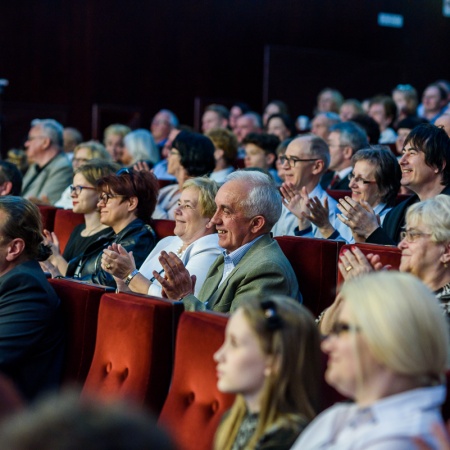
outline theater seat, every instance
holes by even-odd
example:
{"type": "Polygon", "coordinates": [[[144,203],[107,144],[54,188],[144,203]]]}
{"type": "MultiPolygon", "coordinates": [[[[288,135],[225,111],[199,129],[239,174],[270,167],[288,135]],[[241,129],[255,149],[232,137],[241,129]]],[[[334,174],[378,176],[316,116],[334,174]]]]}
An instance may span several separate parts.
{"type": "Polygon", "coordinates": [[[94,352],[97,329],[97,319],[99,306],[101,297],[105,292],[114,290],[112,288],[96,285],[92,285],[68,279],[48,279],[61,300],[66,332],[66,349],[62,380],[63,384],[76,384],[83,385],[89,370],[94,352]]]}
{"type": "Polygon", "coordinates": [[[37,205],[40,212],[43,226],[43,229],[45,229],[49,231],[53,231],[54,229],[54,223],[56,212],[59,209],[55,207],[50,205],[37,205]]]}
{"type": "Polygon", "coordinates": [[[346,196],[351,197],[352,191],[350,190],[335,190],[327,189],[326,191],[328,195],[334,199],[334,200],[338,201],[346,196]]]}
{"type": "Polygon", "coordinates": [[[315,314],[316,316],[334,301],[337,282],[337,263],[339,250],[344,243],[339,241],[322,239],[287,236],[280,236],[275,238],[278,242],[283,252],[290,262],[296,275],[303,298],[303,304],[315,314]]]}
{"type": "Polygon", "coordinates": [[[166,237],[170,236],[174,236],[175,221],[173,220],[161,219],[155,219],[151,224],[157,236],[158,240],[160,240],[166,237]]]}
{"type": "MultiPolygon", "coordinates": [[[[343,246],[340,250],[340,254],[346,250],[348,250],[355,245],[366,255],[370,253],[378,254],[380,256],[383,266],[387,265],[391,265],[393,269],[398,270],[399,266],[400,266],[401,252],[397,247],[391,246],[382,245],[374,244],[365,244],[347,244],[343,246]]],[[[340,285],[344,280],[338,268],[337,267],[338,275],[338,285],[340,285]]]]}
{"type": "Polygon", "coordinates": [[[165,427],[174,438],[180,450],[211,450],[214,435],[224,412],[230,408],[234,400],[234,396],[223,394],[219,392],[216,386],[217,382],[216,369],[213,355],[223,343],[227,316],[220,314],[208,312],[184,312],[180,318],[176,343],[174,369],[171,387],[159,419],[159,424],[165,427]]]}
{"type": "Polygon", "coordinates": [[[157,415],[161,409],[169,388],[172,369],[174,337],[178,318],[183,309],[183,304],[155,297],[127,293],[113,294],[103,294],[100,304],[95,351],[90,370],[83,388],[83,394],[93,393],[105,398],[119,398],[132,401],[138,404],[147,406],[157,415]]]}
{"type": "Polygon", "coordinates": [[[59,241],[61,255],[64,251],[65,247],[74,228],[78,225],[84,223],[84,215],[75,213],[71,210],[57,209],[54,220],[54,226],[53,230],[57,236],[59,241]]]}

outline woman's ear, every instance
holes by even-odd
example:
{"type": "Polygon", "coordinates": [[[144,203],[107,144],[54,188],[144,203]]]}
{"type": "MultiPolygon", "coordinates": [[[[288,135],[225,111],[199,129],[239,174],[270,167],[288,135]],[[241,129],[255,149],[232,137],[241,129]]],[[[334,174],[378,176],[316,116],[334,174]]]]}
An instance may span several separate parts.
{"type": "Polygon", "coordinates": [[[134,196],[128,199],[129,204],[128,211],[133,211],[137,208],[138,204],[138,197],[134,196]]]}
{"type": "Polygon", "coordinates": [[[264,370],[264,376],[267,377],[272,376],[270,375],[278,374],[280,370],[281,362],[279,355],[268,355],[267,358],[266,362],[266,366],[264,370]]]}
{"type": "Polygon", "coordinates": [[[445,245],[444,243],[445,248],[444,253],[441,255],[440,260],[444,265],[446,265],[450,263],[450,243],[446,243],[445,245]]]}

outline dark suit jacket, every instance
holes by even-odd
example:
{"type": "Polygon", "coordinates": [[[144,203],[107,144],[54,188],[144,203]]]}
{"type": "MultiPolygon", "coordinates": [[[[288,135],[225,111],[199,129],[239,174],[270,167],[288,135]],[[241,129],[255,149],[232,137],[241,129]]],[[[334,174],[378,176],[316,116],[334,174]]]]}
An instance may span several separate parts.
{"type": "Polygon", "coordinates": [[[49,389],[56,388],[59,384],[63,360],[64,343],[63,336],[63,324],[60,308],[60,301],[53,289],[48,282],[38,262],[34,261],[29,261],[19,265],[0,277],[0,370],[10,377],[16,384],[24,396],[29,399],[34,398],[37,394],[49,389]]]}
{"type": "Polygon", "coordinates": [[[325,190],[327,189],[338,190],[350,190],[349,185],[350,182],[347,176],[337,182],[334,186],[331,187],[329,186],[336,172],[332,171],[326,171],[322,176],[320,182],[321,187],[325,190]]]}
{"type": "Polygon", "coordinates": [[[238,307],[242,300],[249,296],[266,295],[276,294],[289,296],[296,299],[301,299],[296,276],[289,262],[276,241],[274,241],[268,233],[254,243],[248,251],[221,285],[219,286],[223,274],[224,264],[224,256],[219,256],[214,263],[208,273],[207,278],[200,291],[198,300],[193,294],[182,299],[186,310],[202,310],[209,309],[221,312],[228,312],[233,311],[238,307]]]}
{"type": "MultiPolygon", "coordinates": [[[[405,218],[408,207],[420,201],[419,197],[414,194],[411,198],[407,199],[399,204],[390,211],[389,211],[384,220],[382,227],[377,228],[366,240],[367,243],[370,243],[386,245],[397,245],[400,241],[400,234],[405,225],[405,218]]],[[[450,195],[450,186],[446,186],[440,194],[450,195]]]]}

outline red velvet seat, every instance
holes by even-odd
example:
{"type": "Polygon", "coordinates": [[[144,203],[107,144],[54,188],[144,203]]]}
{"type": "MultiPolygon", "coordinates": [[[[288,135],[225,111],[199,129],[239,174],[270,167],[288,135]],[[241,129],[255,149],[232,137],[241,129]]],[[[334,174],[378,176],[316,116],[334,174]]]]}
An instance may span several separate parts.
{"type": "Polygon", "coordinates": [[[78,225],[84,223],[84,215],[75,213],[71,210],[58,209],[55,215],[53,232],[54,231],[57,235],[59,242],[61,255],[64,251],[65,247],[74,228],[78,225]]]}
{"type": "Polygon", "coordinates": [[[346,196],[347,196],[351,197],[352,191],[350,190],[335,190],[327,189],[326,191],[328,195],[334,199],[334,200],[338,201],[346,196]]]}
{"type": "Polygon", "coordinates": [[[42,220],[43,228],[49,231],[53,231],[54,229],[54,222],[56,213],[58,209],[58,208],[55,207],[50,205],[37,205],[40,211],[42,220]]]}
{"type": "Polygon", "coordinates": [[[152,226],[157,236],[158,240],[160,240],[166,237],[170,236],[174,236],[175,220],[157,219],[152,221],[152,226]]]}
{"type": "Polygon", "coordinates": [[[48,279],[61,300],[66,330],[66,347],[65,360],[63,370],[63,383],[76,383],[82,385],[85,380],[89,370],[94,352],[97,329],[97,320],[98,312],[101,296],[106,292],[113,289],[97,285],[92,285],[67,279],[48,279]]]}
{"type": "Polygon", "coordinates": [[[121,398],[135,402],[140,405],[146,405],[157,415],[165,400],[170,383],[172,369],[174,338],[178,318],[184,308],[181,302],[174,302],[160,298],[126,293],[104,294],[100,303],[95,351],[89,373],[83,388],[83,393],[91,393],[108,398],[121,398]]]}
{"type": "MultiPolygon", "coordinates": [[[[391,265],[393,269],[398,270],[399,266],[400,266],[401,252],[397,247],[391,246],[382,245],[374,244],[365,244],[356,244],[357,247],[366,255],[370,253],[378,254],[380,257],[383,265],[391,265]]],[[[340,250],[340,255],[343,251],[351,249],[350,248],[355,245],[355,244],[347,245],[342,246],[340,250]]],[[[337,267],[338,277],[338,285],[340,285],[344,280],[338,268],[337,267]]]]}
{"type": "Polygon", "coordinates": [[[181,317],[178,328],[173,376],[170,390],[159,419],[159,423],[167,428],[169,432],[182,450],[210,450],[216,430],[224,412],[230,408],[234,400],[234,396],[220,393],[217,388],[216,364],[213,360],[213,355],[223,343],[227,319],[225,315],[207,312],[184,312],[181,317]]]}
{"type": "Polygon", "coordinates": [[[313,314],[317,315],[332,303],[335,297],[337,282],[337,263],[339,250],[344,243],[339,241],[311,238],[288,236],[275,237],[281,248],[291,264],[296,274],[301,292],[303,296],[303,304],[314,313],[313,314]]]}
{"type": "Polygon", "coordinates": [[[161,189],[169,185],[177,183],[176,182],[176,180],[169,180],[159,179],[157,180],[159,189],[161,189]]]}

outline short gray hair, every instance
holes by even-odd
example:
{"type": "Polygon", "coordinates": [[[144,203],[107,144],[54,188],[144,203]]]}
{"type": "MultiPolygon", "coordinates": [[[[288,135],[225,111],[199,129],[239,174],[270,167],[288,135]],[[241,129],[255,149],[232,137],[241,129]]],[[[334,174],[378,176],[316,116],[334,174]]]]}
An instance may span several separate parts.
{"type": "Polygon", "coordinates": [[[63,147],[63,135],[64,127],[60,123],[53,119],[34,119],[31,123],[32,128],[37,126],[41,128],[43,134],[51,140],[52,144],[60,149],[63,147]]]}
{"type": "Polygon", "coordinates": [[[174,128],[178,128],[179,125],[179,121],[177,117],[171,110],[166,109],[162,109],[157,113],[164,113],[168,115],[169,117],[169,124],[174,128]]]}
{"type": "Polygon", "coordinates": [[[239,170],[230,174],[226,179],[226,183],[230,181],[242,181],[251,185],[246,199],[242,202],[242,206],[245,210],[246,214],[249,218],[258,215],[263,216],[266,220],[266,227],[269,231],[280,218],[282,207],[282,201],[281,196],[273,180],[270,176],[258,171],[249,171],[239,170]]]}
{"type": "Polygon", "coordinates": [[[353,122],[343,122],[335,125],[330,128],[330,133],[335,132],[339,133],[339,141],[341,145],[351,146],[353,155],[356,152],[361,149],[369,147],[369,144],[366,132],[358,125],[353,122]]]}

